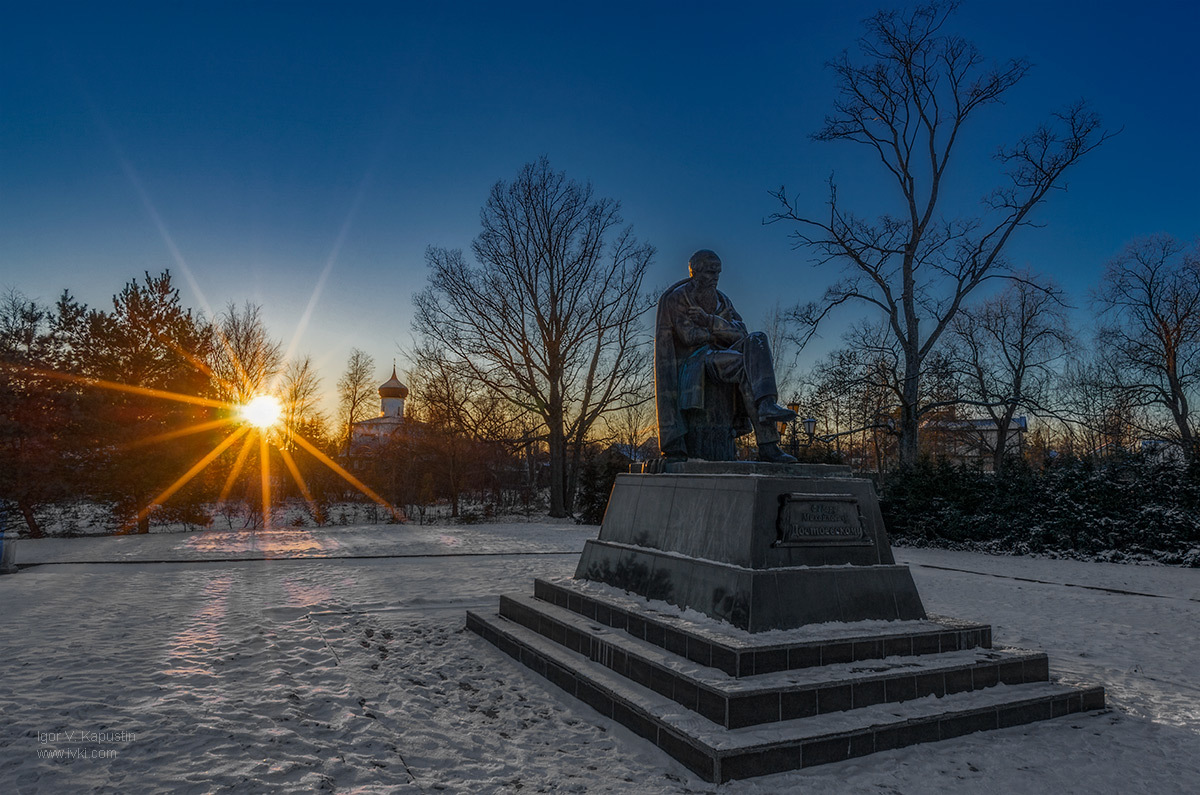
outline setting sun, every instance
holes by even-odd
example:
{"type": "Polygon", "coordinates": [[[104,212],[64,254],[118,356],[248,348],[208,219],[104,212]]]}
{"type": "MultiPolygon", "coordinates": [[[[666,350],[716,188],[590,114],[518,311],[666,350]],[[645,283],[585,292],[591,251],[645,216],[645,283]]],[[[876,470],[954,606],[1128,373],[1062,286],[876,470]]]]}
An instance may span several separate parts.
{"type": "Polygon", "coordinates": [[[259,395],[240,407],[240,414],[244,422],[255,426],[261,429],[269,428],[278,421],[282,413],[282,407],[279,400],[275,397],[270,395],[259,395]]]}

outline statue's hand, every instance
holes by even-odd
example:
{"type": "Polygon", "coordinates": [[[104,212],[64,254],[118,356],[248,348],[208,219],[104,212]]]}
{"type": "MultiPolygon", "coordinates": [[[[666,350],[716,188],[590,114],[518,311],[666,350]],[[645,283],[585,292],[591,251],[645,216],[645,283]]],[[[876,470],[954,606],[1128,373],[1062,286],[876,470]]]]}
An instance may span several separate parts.
{"type": "Polygon", "coordinates": [[[720,329],[713,328],[712,335],[716,342],[724,346],[732,346],[748,335],[744,331],[736,327],[727,327],[720,329]]]}
{"type": "Polygon", "coordinates": [[[711,326],[711,316],[701,308],[693,305],[688,305],[685,309],[688,319],[694,324],[701,327],[708,328],[711,326]]]}

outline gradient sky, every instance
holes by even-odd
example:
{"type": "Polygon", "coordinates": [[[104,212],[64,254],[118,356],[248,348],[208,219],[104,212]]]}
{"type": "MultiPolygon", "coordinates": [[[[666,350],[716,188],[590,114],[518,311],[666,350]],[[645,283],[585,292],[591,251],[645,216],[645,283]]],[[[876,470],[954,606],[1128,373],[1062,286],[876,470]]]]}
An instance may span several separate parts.
{"type": "MultiPolygon", "coordinates": [[[[784,183],[804,208],[820,213],[829,174],[836,173],[847,206],[872,206],[896,192],[861,147],[810,141],[831,104],[835,80],[823,63],[853,44],[877,2],[639,3],[151,3],[9,4],[0,36],[0,285],[50,303],[64,287],[92,306],[111,308],[111,296],[129,279],[171,267],[186,304],[214,313],[230,301],[261,303],[272,333],[315,359],[331,392],[352,346],[374,355],[381,381],[410,339],[411,297],[426,283],[425,246],[470,247],[489,187],[539,156],[622,204],[622,215],[658,252],[648,281],[658,288],[686,275],[686,258],[698,247],[714,248],[726,261],[721,285],[754,327],[776,300],[785,305],[816,298],[835,274],[792,248],[785,225],[762,225],[776,207],[768,192],[784,183]]],[[[980,116],[964,144],[952,194],[968,212],[997,180],[990,154],[1069,102],[1086,97],[1120,135],[1087,158],[1036,216],[1045,228],[1022,230],[1009,252],[1013,262],[1054,276],[1083,308],[1105,262],[1133,237],[1164,231],[1190,240],[1200,234],[1200,103],[1197,99],[1199,9],[1180,3],[1015,2],[966,2],[951,26],[993,57],[1029,57],[1036,67],[1004,104],[980,116]]],[[[835,323],[800,364],[838,342],[835,323]]]]}

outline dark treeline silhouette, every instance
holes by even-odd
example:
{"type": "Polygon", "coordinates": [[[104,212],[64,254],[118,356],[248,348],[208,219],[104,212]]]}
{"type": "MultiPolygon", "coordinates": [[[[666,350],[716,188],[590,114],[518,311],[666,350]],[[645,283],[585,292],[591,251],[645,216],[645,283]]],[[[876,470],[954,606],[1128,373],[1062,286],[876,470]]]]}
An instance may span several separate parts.
{"type": "MultiPolygon", "coordinates": [[[[1090,330],[1072,330],[1064,293],[1046,277],[1025,273],[1021,280],[961,310],[947,335],[923,365],[921,398],[927,409],[919,424],[920,454],[1001,473],[1012,459],[1023,457],[1037,469],[1049,454],[1100,460],[1120,450],[1188,463],[1197,460],[1197,429],[1191,407],[1200,395],[1200,249],[1162,235],[1131,241],[1108,262],[1092,300],[1098,324],[1090,330]]],[[[859,323],[843,336],[843,344],[788,381],[793,401],[815,420],[811,439],[794,427],[786,430],[784,446],[798,439],[800,456],[841,461],[864,471],[884,473],[902,467],[903,353],[888,331],[878,324],[859,323]]]]}
{"type": "MultiPolygon", "coordinates": [[[[65,291],[53,307],[46,307],[10,291],[0,309],[0,494],[19,512],[31,536],[41,535],[37,509],[49,503],[86,498],[104,507],[117,522],[146,533],[150,517],[143,507],[172,481],[162,479],[184,461],[199,459],[216,444],[218,394],[208,366],[214,351],[211,327],[181,304],[168,272],[127,283],[107,311],[88,308],[65,291]],[[164,395],[183,395],[188,399],[164,399],[164,395]]],[[[196,501],[206,479],[196,479],[179,490],[169,504],[158,509],[159,518],[188,521],[196,518],[196,501]]]]}

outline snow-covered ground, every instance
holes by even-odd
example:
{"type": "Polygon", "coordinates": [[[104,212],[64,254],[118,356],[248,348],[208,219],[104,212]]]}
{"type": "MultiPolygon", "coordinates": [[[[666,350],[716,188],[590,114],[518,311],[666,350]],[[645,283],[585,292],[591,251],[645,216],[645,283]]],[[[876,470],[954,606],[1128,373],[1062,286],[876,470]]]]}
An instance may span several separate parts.
{"type": "Polygon", "coordinates": [[[997,643],[1047,649],[1053,673],[1107,685],[1110,710],[869,756],[848,762],[715,787],[700,780],[640,738],[559,691],[462,627],[464,609],[491,606],[500,592],[530,592],[532,577],[569,576],[592,527],[525,523],[448,527],[388,526],[17,541],[17,563],[45,563],[0,580],[0,793],[104,791],[553,792],[1079,793],[1200,792],[1200,570],[1018,558],[900,548],[930,612],[992,623],[997,643]]]}

